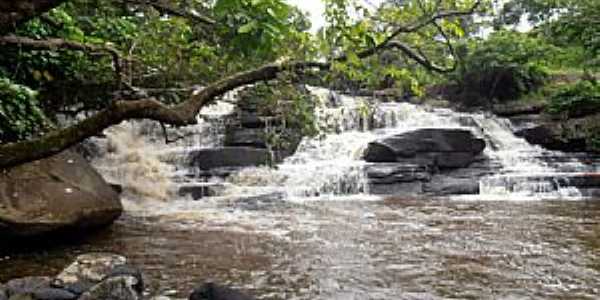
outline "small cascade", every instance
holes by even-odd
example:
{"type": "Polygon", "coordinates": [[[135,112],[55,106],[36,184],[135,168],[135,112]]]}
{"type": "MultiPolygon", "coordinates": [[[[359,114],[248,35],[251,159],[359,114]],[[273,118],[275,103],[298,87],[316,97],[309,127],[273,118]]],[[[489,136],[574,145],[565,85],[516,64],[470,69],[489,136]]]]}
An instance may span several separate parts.
{"type": "Polygon", "coordinates": [[[176,196],[177,192],[176,183],[181,176],[191,172],[186,164],[189,153],[195,149],[219,146],[222,142],[226,116],[232,112],[234,105],[219,101],[203,109],[199,115],[197,124],[178,128],[163,127],[156,122],[148,121],[129,121],[105,130],[106,139],[95,138],[94,142],[101,144],[107,151],[94,158],[92,163],[103,175],[108,182],[117,183],[121,186],[126,198],[136,200],[146,199],[161,200],[169,200],[176,196]]]}
{"type": "Polygon", "coordinates": [[[474,120],[485,136],[490,146],[485,153],[493,160],[497,161],[502,167],[497,174],[480,179],[480,193],[482,197],[494,199],[503,198],[546,199],[579,199],[583,196],[580,191],[572,185],[570,178],[574,173],[566,171],[574,169],[584,173],[587,168],[577,159],[560,152],[545,150],[539,146],[529,145],[524,139],[514,136],[509,120],[486,115],[475,115],[474,120]],[[548,157],[560,158],[561,163],[551,163],[544,159],[548,157]]]}

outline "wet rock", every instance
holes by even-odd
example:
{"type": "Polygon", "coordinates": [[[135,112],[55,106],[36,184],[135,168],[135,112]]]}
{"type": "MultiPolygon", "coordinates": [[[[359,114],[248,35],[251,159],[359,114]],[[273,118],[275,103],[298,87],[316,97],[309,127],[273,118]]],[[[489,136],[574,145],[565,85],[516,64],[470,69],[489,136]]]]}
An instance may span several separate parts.
{"type": "MultiPolygon", "coordinates": [[[[115,254],[97,253],[95,254],[86,254],[78,256],[75,261],[61,272],[55,279],[52,284],[53,287],[62,288],[78,295],[83,293],[110,276],[119,270],[118,268],[126,266],[126,258],[115,254]]],[[[132,274],[126,274],[135,277],[137,273],[132,274]]]]}
{"type": "Polygon", "coordinates": [[[485,140],[475,137],[471,131],[462,129],[454,129],[432,128],[430,129],[421,129],[393,136],[372,142],[368,146],[363,156],[366,161],[371,162],[394,162],[415,163],[440,168],[454,168],[465,167],[476,160],[476,157],[485,149],[485,140]]]}
{"type": "Polygon", "coordinates": [[[202,170],[208,170],[216,168],[231,167],[244,167],[265,165],[269,165],[272,159],[271,154],[268,150],[264,149],[251,148],[247,147],[222,147],[224,148],[203,149],[194,151],[189,154],[191,165],[197,167],[202,170]]]}
{"type": "Polygon", "coordinates": [[[461,195],[475,194],[479,194],[480,189],[479,186],[479,180],[476,178],[455,178],[444,176],[435,176],[431,181],[423,185],[423,192],[429,194],[436,196],[461,195]]]}
{"type": "Polygon", "coordinates": [[[370,183],[379,184],[386,184],[402,182],[423,181],[428,181],[431,176],[426,166],[414,165],[415,164],[392,163],[378,163],[366,167],[365,170],[370,183]]]}
{"type": "Polygon", "coordinates": [[[375,195],[401,195],[414,196],[423,194],[423,182],[419,181],[413,182],[406,182],[385,184],[375,183],[369,183],[369,193],[375,195]]]}
{"type": "Polygon", "coordinates": [[[190,296],[188,300],[254,300],[255,298],[249,296],[243,293],[233,289],[225,287],[212,283],[205,283],[200,287],[196,288],[190,296]]]}
{"type": "Polygon", "coordinates": [[[17,294],[10,297],[9,300],[37,300],[35,299],[34,299],[33,295],[29,294],[17,294]]]}
{"type": "Polygon", "coordinates": [[[78,298],[75,294],[65,290],[54,288],[42,288],[32,292],[31,294],[35,300],[70,300],[78,298]]]}
{"type": "Polygon", "coordinates": [[[131,265],[126,264],[124,265],[118,265],[113,268],[106,278],[109,278],[123,276],[130,276],[135,278],[137,282],[135,285],[133,285],[134,290],[140,294],[142,294],[144,290],[144,286],[143,275],[139,269],[131,265]]]}
{"type": "Polygon", "coordinates": [[[131,276],[118,276],[114,277],[111,277],[97,284],[81,295],[78,299],[81,300],[137,300],[142,299],[142,295],[136,289],[136,287],[139,283],[135,277],[131,276]]]}
{"type": "Polygon", "coordinates": [[[564,151],[565,152],[600,151],[593,142],[594,134],[600,130],[600,114],[593,115],[580,118],[575,118],[564,120],[556,120],[546,121],[536,126],[528,128],[524,128],[515,132],[516,135],[525,138],[529,143],[542,146],[547,149],[564,151]]]}
{"type": "Polygon", "coordinates": [[[508,103],[506,104],[497,104],[492,107],[492,112],[498,116],[503,117],[511,117],[523,115],[527,115],[538,114],[542,112],[546,107],[546,103],[508,103]]]}
{"type": "Polygon", "coordinates": [[[7,300],[8,298],[8,296],[6,288],[3,284],[0,284],[0,300],[7,300]]]}
{"type": "Polygon", "coordinates": [[[118,194],[103,179],[81,156],[71,151],[66,151],[52,157],[21,165],[8,170],[0,174],[0,236],[25,237],[43,234],[54,231],[67,229],[80,231],[110,224],[121,215],[122,209],[118,194]]]}
{"type": "Polygon", "coordinates": [[[276,206],[279,204],[283,204],[283,200],[286,196],[285,193],[279,192],[275,192],[267,194],[255,196],[245,197],[236,200],[236,205],[243,209],[250,210],[258,210],[276,206]]]}
{"type": "Polygon", "coordinates": [[[530,128],[525,128],[514,133],[518,136],[525,138],[530,144],[539,145],[547,149],[554,150],[558,150],[568,152],[576,152],[585,151],[587,147],[586,137],[582,135],[567,136],[562,134],[563,129],[556,125],[552,124],[543,124],[545,125],[540,125],[530,128]]]}
{"type": "Polygon", "coordinates": [[[19,294],[32,294],[34,291],[47,288],[50,288],[51,277],[36,276],[38,277],[28,277],[16,279],[11,280],[7,282],[5,286],[7,295],[11,296],[19,294]]]}
{"type": "Polygon", "coordinates": [[[232,147],[246,147],[263,148],[267,148],[267,142],[266,135],[264,129],[258,128],[234,128],[236,127],[228,129],[225,140],[225,146],[232,147]]]}
{"type": "Polygon", "coordinates": [[[198,200],[205,197],[211,197],[216,196],[221,194],[225,188],[225,185],[221,183],[192,183],[190,184],[183,184],[178,187],[178,195],[183,197],[190,196],[194,200],[198,200]]]}
{"type": "Polygon", "coordinates": [[[44,300],[70,300],[78,298],[75,294],[62,289],[51,287],[51,279],[48,277],[24,277],[26,278],[15,279],[8,282],[5,287],[5,290],[0,291],[0,299],[4,298],[5,299],[21,299],[44,300]]]}

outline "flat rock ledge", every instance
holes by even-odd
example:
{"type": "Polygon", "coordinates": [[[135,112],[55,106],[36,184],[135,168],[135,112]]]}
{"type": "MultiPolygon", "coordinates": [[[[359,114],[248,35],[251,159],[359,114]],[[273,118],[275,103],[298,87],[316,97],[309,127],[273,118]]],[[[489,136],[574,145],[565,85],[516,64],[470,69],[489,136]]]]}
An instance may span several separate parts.
{"type": "MultiPolygon", "coordinates": [[[[109,253],[90,253],[79,256],[59,274],[54,277],[29,277],[14,279],[0,285],[0,300],[141,300],[145,299],[154,300],[175,300],[165,295],[148,296],[145,288],[144,277],[141,271],[128,263],[125,257],[109,253]]],[[[189,300],[251,300],[255,298],[236,290],[209,282],[199,286],[190,293],[189,300]]]]}

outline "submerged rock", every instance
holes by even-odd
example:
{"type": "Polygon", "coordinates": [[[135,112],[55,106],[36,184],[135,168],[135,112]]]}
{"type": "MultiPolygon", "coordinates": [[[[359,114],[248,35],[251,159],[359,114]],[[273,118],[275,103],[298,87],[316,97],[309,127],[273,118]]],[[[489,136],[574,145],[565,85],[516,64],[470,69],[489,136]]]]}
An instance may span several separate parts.
{"type": "Polygon", "coordinates": [[[442,168],[453,168],[466,167],[472,162],[476,160],[476,156],[480,154],[485,148],[485,140],[475,137],[471,131],[462,129],[428,128],[430,129],[420,129],[396,135],[372,142],[368,146],[363,156],[366,161],[371,162],[403,162],[442,168]]]}
{"type": "Polygon", "coordinates": [[[195,289],[191,295],[190,294],[189,300],[254,300],[254,298],[240,292],[236,290],[218,285],[214,283],[206,283],[201,286],[195,289]]]}
{"type": "Polygon", "coordinates": [[[21,165],[5,171],[0,175],[0,236],[15,236],[20,237],[37,235],[63,229],[74,229],[78,230],[92,228],[110,224],[121,215],[122,207],[117,193],[85,160],[82,156],[71,151],[66,151],[51,157],[21,165]]]}

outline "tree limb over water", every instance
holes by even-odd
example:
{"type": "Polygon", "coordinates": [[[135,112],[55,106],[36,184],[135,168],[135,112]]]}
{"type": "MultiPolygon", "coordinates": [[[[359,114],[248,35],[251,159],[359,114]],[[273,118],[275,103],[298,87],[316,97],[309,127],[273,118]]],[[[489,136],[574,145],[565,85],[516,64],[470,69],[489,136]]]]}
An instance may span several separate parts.
{"type": "MultiPolygon", "coordinates": [[[[301,73],[310,69],[329,70],[332,66],[332,62],[341,62],[349,59],[345,54],[327,62],[293,61],[266,64],[257,68],[241,72],[216,81],[201,89],[192,92],[189,99],[177,105],[169,106],[153,98],[130,101],[113,101],[108,107],[94,115],[71,126],[49,132],[41,137],[25,141],[5,144],[0,146],[0,168],[5,168],[54,155],[104,130],[125,120],[138,119],[148,119],[175,126],[191,125],[197,122],[196,116],[203,107],[213,102],[216,98],[231,90],[249,84],[276,79],[280,73],[285,72],[301,73]]],[[[433,72],[448,72],[453,69],[438,66],[406,44],[395,40],[400,34],[414,32],[441,19],[473,14],[481,2],[477,0],[471,9],[464,11],[458,11],[438,12],[414,24],[405,26],[398,26],[380,43],[371,48],[358,53],[358,58],[366,58],[385,49],[396,49],[425,68],[433,72]]],[[[106,50],[118,59],[118,53],[103,48],[101,49],[62,40],[51,40],[39,41],[13,36],[0,37],[0,43],[5,42],[19,43],[33,47],[53,49],[57,47],[74,50],[85,51],[106,50]]],[[[31,1],[47,3],[46,8],[51,9],[58,1],[31,1]]],[[[0,2],[0,8],[7,3],[0,2]]],[[[39,15],[46,11],[36,11],[39,15]]],[[[0,18],[0,27],[4,24],[0,18]]]]}

